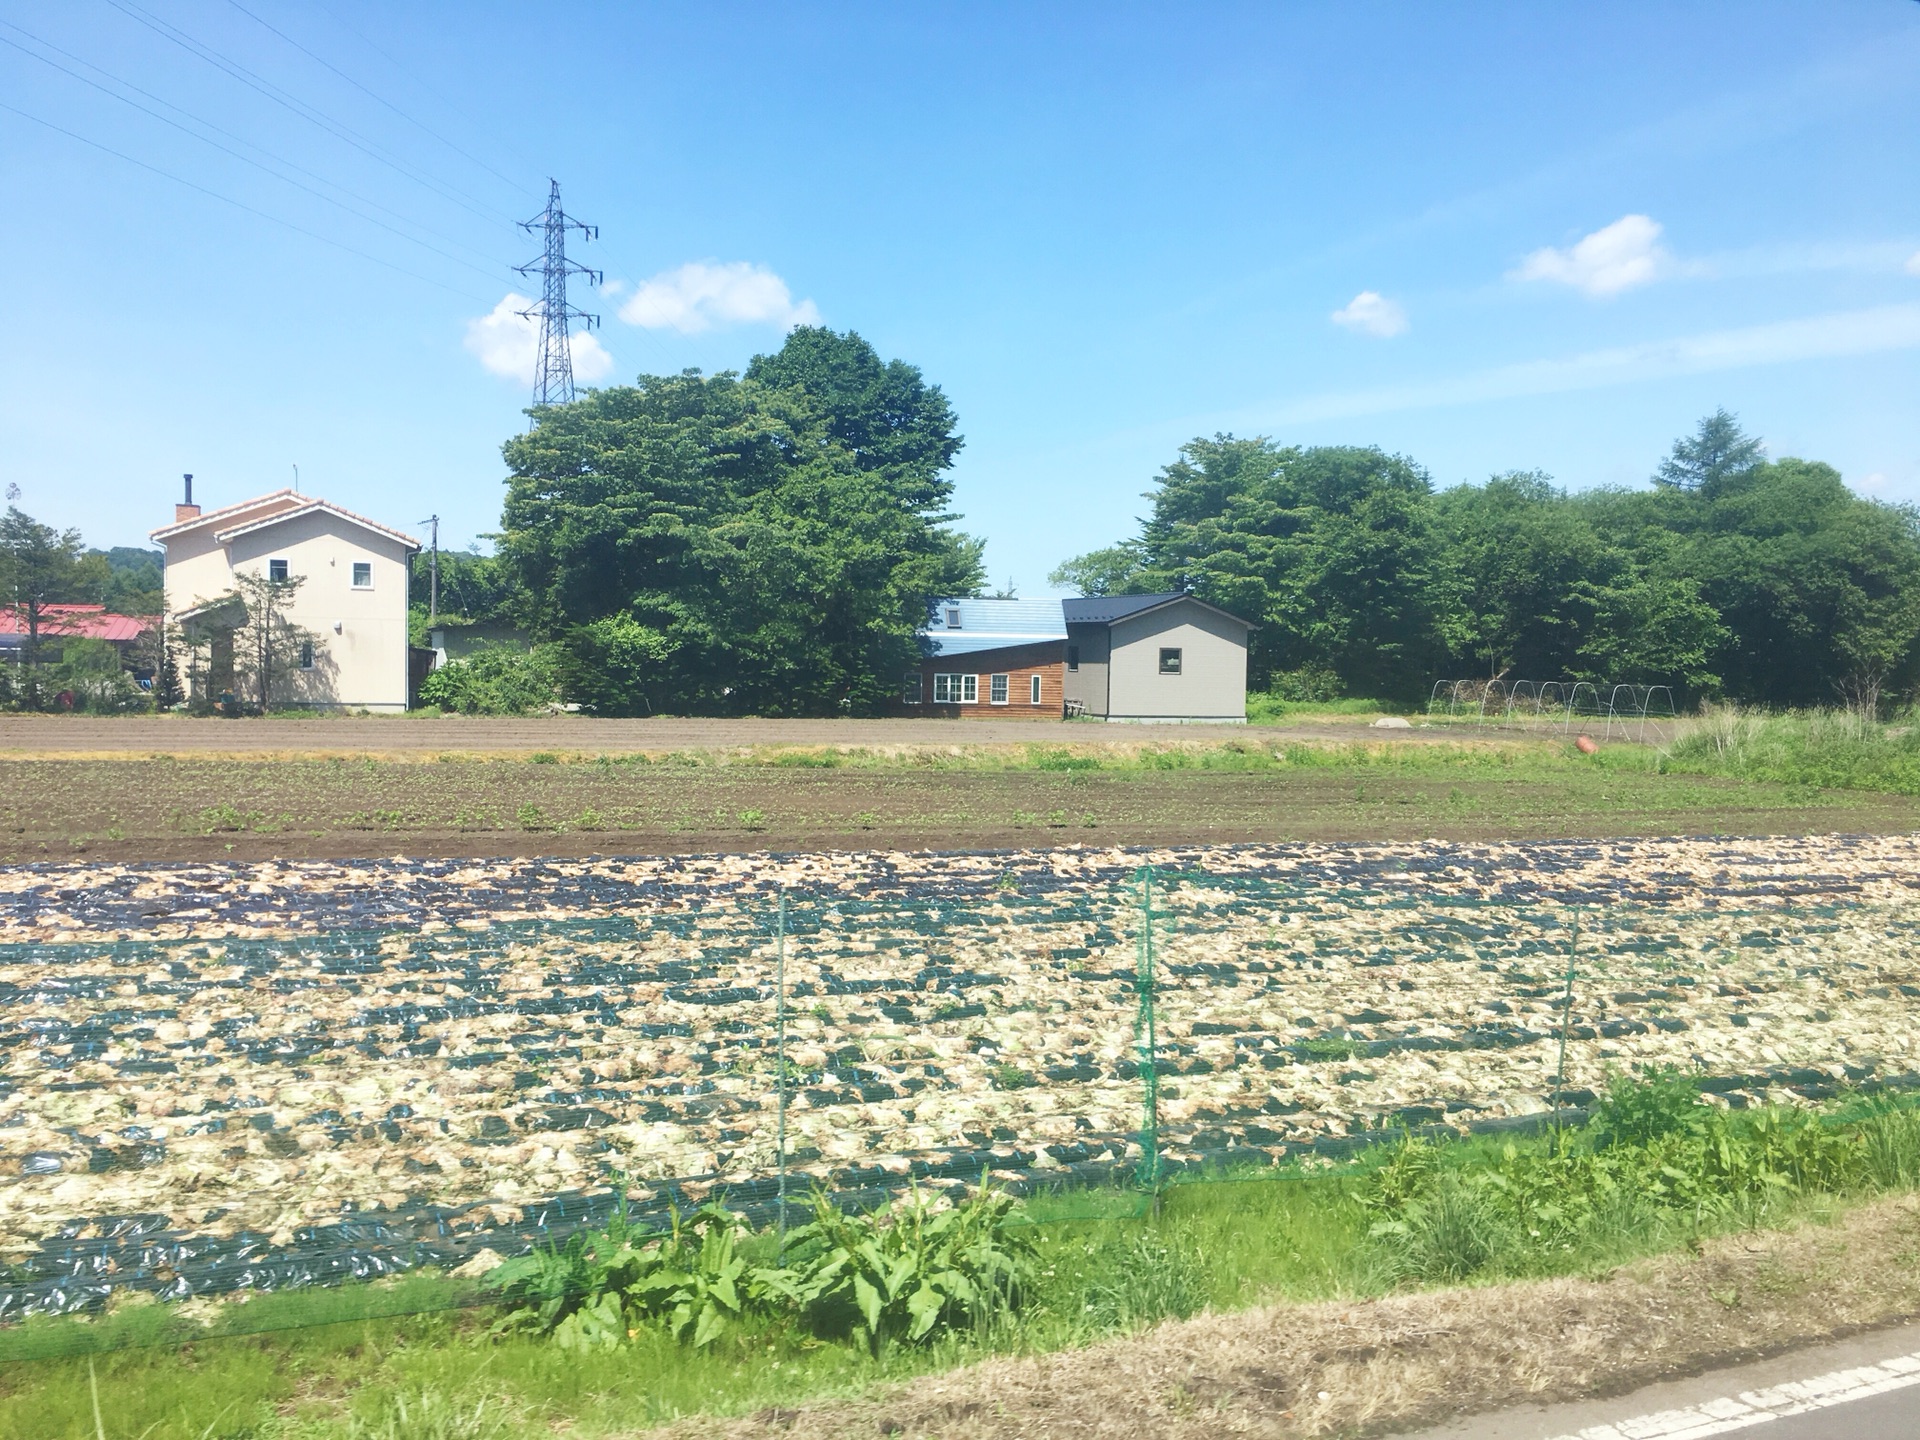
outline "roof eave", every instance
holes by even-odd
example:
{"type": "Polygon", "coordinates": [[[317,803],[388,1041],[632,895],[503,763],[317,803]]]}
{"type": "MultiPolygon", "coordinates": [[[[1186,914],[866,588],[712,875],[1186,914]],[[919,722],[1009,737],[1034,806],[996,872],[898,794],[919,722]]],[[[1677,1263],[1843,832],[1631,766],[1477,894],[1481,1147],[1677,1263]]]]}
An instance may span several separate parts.
{"type": "Polygon", "coordinates": [[[224,507],[148,532],[150,539],[161,540],[191,531],[219,521],[223,516],[230,516],[257,508],[266,503],[289,496],[296,496],[300,493],[290,486],[234,505],[224,507]]]}

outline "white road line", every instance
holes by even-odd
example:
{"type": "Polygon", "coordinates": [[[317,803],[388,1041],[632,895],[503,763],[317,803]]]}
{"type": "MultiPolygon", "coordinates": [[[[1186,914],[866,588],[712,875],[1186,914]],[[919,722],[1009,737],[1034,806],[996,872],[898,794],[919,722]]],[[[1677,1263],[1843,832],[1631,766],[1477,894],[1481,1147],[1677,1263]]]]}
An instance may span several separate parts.
{"type": "Polygon", "coordinates": [[[1867,1366],[1834,1372],[1822,1376],[1618,1422],[1590,1427],[1555,1440],[1701,1440],[1758,1424],[1858,1400],[1920,1383],[1920,1351],[1867,1366]]]}

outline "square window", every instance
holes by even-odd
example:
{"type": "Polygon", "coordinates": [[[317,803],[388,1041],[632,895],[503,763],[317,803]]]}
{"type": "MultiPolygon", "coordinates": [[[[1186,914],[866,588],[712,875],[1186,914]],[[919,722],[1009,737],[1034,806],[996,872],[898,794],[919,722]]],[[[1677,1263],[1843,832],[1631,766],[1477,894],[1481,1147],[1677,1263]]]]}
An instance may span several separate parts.
{"type": "Polygon", "coordinates": [[[961,682],[964,677],[950,673],[936,673],[934,677],[933,701],[937,704],[959,703],[961,699],[961,682]]]}
{"type": "Polygon", "coordinates": [[[1179,675],[1182,671],[1182,650],[1178,648],[1163,647],[1159,651],[1159,673],[1166,675],[1179,675]]]}
{"type": "Polygon", "coordinates": [[[289,562],[285,559],[270,559],[268,563],[268,577],[270,582],[286,582],[290,579],[289,562]]]}
{"type": "Polygon", "coordinates": [[[299,658],[299,668],[303,670],[312,670],[315,664],[314,655],[314,643],[310,640],[303,640],[300,647],[299,658]]]}
{"type": "Polygon", "coordinates": [[[903,703],[913,705],[922,704],[922,693],[923,681],[920,671],[911,671],[904,678],[902,696],[903,703]]]}
{"type": "Polygon", "coordinates": [[[1009,703],[1009,685],[1010,677],[1006,674],[995,674],[990,677],[990,704],[1005,705],[1009,703]]]}
{"type": "Polygon", "coordinates": [[[370,562],[354,562],[352,566],[352,587],[358,589],[372,587],[372,568],[370,562]]]}
{"type": "Polygon", "coordinates": [[[1066,652],[1066,664],[1069,672],[1078,672],[1080,665],[1080,654],[1078,645],[1068,645],[1066,652]]]}
{"type": "Polygon", "coordinates": [[[1036,673],[1030,676],[1030,704],[1037,706],[1042,703],[1042,678],[1040,674],[1036,673]]]}

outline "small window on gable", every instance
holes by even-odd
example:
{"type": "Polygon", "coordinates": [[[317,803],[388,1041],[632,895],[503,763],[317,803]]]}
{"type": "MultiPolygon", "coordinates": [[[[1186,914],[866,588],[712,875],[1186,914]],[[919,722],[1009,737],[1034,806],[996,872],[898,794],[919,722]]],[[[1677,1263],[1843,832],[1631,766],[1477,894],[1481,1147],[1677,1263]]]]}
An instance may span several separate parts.
{"type": "Polygon", "coordinates": [[[961,613],[958,607],[950,606],[946,608],[946,628],[955,629],[962,628],[961,613]]]}
{"type": "Polygon", "coordinates": [[[270,582],[286,582],[290,579],[289,562],[285,559],[281,558],[269,559],[268,566],[268,577],[270,582]]]}
{"type": "Polygon", "coordinates": [[[1164,647],[1159,650],[1159,673],[1166,675],[1178,675],[1182,673],[1182,649],[1173,647],[1164,647]]]}
{"type": "Polygon", "coordinates": [[[1042,704],[1042,678],[1039,673],[1035,673],[1030,676],[1030,704],[1036,706],[1042,704]]]}
{"type": "Polygon", "coordinates": [[[903,703],[911,705],[922,704],[922,674],[917,670],[907,673],[903,680],[902,699],[903,703]]]}
{"type": "Polygon", "coordinates": [[[371,588],[373,583],[371,562],[353,562],[352,567],[352,587],[358,589],[371,588]]]}
{"type": "Polygon", "coordinates": [[[300,645],[299,658],[299,668],[303,670],[311,670],[315,667],[314,650],[314,643],[310,640],[303,640],[300,645]]]}
{"type": "Polygon", "coordinates": [[[996,705],[1005,705],[1009,703],[1010,678],[1008,674],[993,674],[990,678],[990,703],[996,705]]]}
{"type": "Polygon", "coordinates": [[[1080,665],[1080,656],[1079,645],[1068,645],[1066,652],[1066,659],[1067,669],[1071,672],[1078,672],[1080,665]]]}

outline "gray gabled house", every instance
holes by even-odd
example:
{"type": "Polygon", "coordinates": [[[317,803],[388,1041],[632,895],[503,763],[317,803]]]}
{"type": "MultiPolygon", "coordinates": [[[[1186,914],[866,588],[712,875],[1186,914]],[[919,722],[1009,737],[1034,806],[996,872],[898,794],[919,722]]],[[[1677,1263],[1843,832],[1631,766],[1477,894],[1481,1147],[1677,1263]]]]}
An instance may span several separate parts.
{"type": "Polygon", "coordinates": [[[1249,623],[1183,592],[1055,601],[961,598],[933,602],[922,638],[923,660],[904,677],[902,712],[958,719],[1059,719],[1062,715],[1122,721],[1244,723],[1249,623]]]}
{"type": "Polygon", "coordinates": [[[1183,592],[1070,599],[1062,602],[1067,633],[1064,685],[1067,712],[1117,721],[1166,722],[1196,721],[1245,722],[1249,622],[1183,592]]]}

